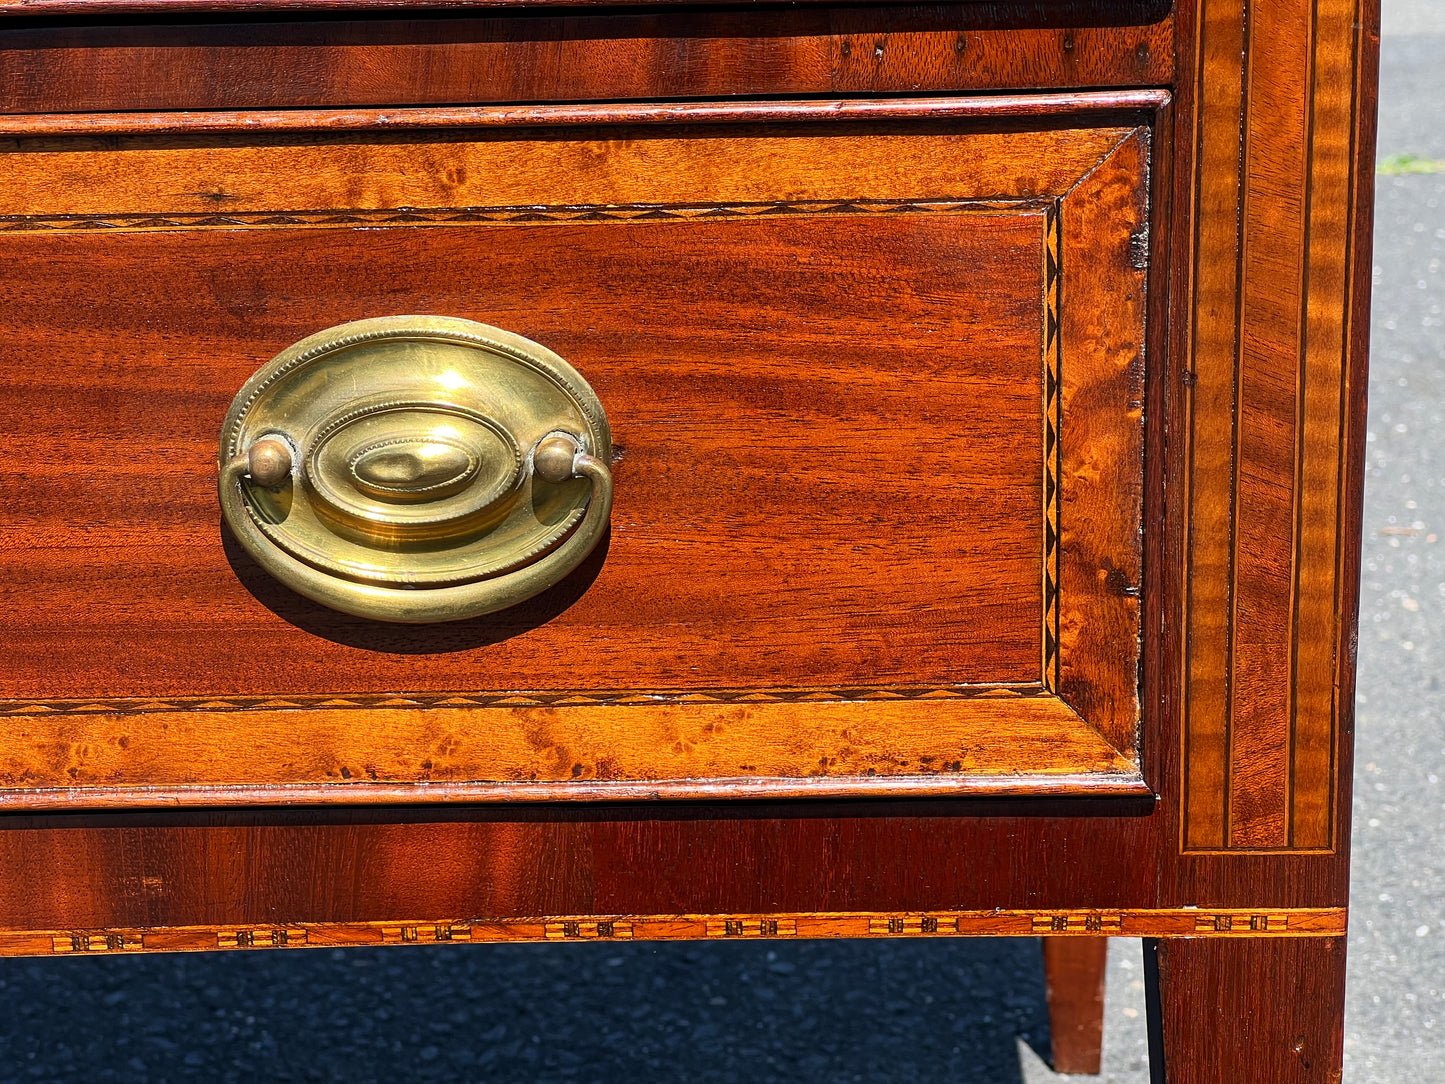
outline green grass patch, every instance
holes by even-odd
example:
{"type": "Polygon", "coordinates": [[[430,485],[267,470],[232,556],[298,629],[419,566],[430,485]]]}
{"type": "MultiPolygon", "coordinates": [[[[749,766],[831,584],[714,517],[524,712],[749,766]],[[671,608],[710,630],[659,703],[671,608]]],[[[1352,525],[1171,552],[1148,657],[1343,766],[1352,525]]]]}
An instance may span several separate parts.
{"type": "Polygon", "coordinates": [[[1380,175],[1395,176],[1445,173],[1445,160],[1427,159],[1411,154],[1393,154],[1378,162],[1377,171],[1380,175]]]}

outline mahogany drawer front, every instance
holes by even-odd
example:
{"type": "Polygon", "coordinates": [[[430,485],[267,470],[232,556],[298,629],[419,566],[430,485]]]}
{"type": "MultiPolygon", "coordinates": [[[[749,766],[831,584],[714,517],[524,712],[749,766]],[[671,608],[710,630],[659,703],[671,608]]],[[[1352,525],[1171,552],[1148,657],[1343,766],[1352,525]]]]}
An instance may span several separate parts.
{"type": "Polygon", "coordinates": [[[0,0],[0,114],[94,113],[96,120],[134,111],[442,106],[455,103],[662,100],[983,92],[1166,85],[1174,79],[1176,18],[1171,0],[1051,0],[1006,8],[984,3],[856,5],[742,3],[716,7],[511,2],[495,5],[458,0],[466,12],[406,11],[435,2],[241,3],[213,0],[0,0]],[[117,18],[85,26],[84,18],[108,9],[163,11],[166,17],[132,26],[117,18]],[[55,26],[5,16],[82,15],[55,26]],[[231,18],[185,15],[187,7],[231,11],[231,18]],[[337,19],[335,11],[368,7],[365,18],[337,19]],[[323,9],[310,17],[285,14],[311,5],[323,9]]]}
{"type": "Polygon", "coordinates": [[[0,805],[40,808],[143,804],[966,793],[1147,793],[1139,769],[1143,402],[1153,121],[1162,93],[1000,114],[987,100],[902,103],[862,118],[823,103],[795,108],[785,124],[645,124],[620,106],[613,125],[40,137],[12,143],[0,187],[0,239],[10,320],[0,410],[5,474],[17,479],[0,545],[9,658],[0,680],[7,739],[0,749],[0,805]],[[325,610],[271,581],[218,523],[214,465],[219,425],[234,392],[266,358],[306,335],[349,320],[411,312],[465,317],[520,333],[560,353],[593,384],[612,421],[616,494],[610,539],[574,574],[544,595],[489,618],[418,628],[381,625],[325,610]]]}

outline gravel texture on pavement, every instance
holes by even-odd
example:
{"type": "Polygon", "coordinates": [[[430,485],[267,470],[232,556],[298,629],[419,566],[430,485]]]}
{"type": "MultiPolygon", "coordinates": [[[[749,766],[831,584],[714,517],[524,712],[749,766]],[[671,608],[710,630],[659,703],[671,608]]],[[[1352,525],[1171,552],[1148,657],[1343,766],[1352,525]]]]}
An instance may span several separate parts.
{"type": "Polygon", "coordinates": [[[1445,1081],[1445,784],[1445,525],[1445,285],[1445,68],[1445,5],[1436,0],[1385,0],[1378,160],[1385,164],[1377,183],[1371,369],[1357,695],[1356,759],[1346,1034],[1346,1084],[1445,1081]],[[1403,156],[1428,164],[1429,173],[1395,173],[1403,156]]]}

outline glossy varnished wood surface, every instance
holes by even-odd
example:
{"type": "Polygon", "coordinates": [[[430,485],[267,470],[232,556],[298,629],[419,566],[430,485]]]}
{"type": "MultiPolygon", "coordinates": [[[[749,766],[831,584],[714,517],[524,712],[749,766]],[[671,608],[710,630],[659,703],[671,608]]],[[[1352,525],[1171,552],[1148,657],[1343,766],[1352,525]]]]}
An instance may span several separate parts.
{"type": "Polygon", "coordinates": [[[771,780],[774,793],[1137,793],[1142,418],[1148,129],[1111,124],[1086,97],[1077,127],[919,125],[617,130],[405,138],[364,134],[320,145],[306,137],[27,140],[10,155],[3,194],[14,300],[28,313],[17,348],[54,359],[45,382],[8,369],[7,425],[23,435],[25,498],[5,536],[5,566],[29,587],[6,603],[14,638],[1,690],[13,730],[2,774],[8,801],[53,808],[142,802],[256,802],[408,800],[398,784],[417,783],[416,800],[745,796],[771,780]],[[608,407],[618,454],[612,536],[605,550],[559,588],[500,616],[430,629],[394,629],[336,615],[275,586],[215,525],[212,432],[232,391],[262,358],[317,328],[380,312],[440,312],[506,327],[555,348],[586,374],[608,407]],[[160,430],[172,435],[164,462],[116,460],[114,434],[160,430]],[[260,642],[284,665],[236,666],[260,642]],[[452,694],[424,702],[356,699],[376,693],[452,694]]]}
{"type": "Polygon", "coordinates": [[[1273,1084],[1339,1084],[1344,1041],[1345,939],[1338,937],[1317,939],[1173,940],[1146,946],[1146,978],[1154,1025],[1151,1041],[1151,1069],[1169,1084],[1214,1084],[1222,1080],[1266,1080],[1273,1084]]]}
{"type": "Polygon", "coordinates": [[[1197,94],[1193,264],[1178,269],[1177,285],[1193,297],[1184,396],[1188,509],[1182,835],[1186,849],[1332,849],[1348,838],[1338,785],[1349,742],[1356,534],[1364,363],[1362,291],[1368,286],[1353,269],[1368,229],[1371,106],[1359,98],[1362,72],[1372,70],[1371,41],[1356,0],[1319,0],[1311,5],[1251,5],[1215,0],[1201,5],[1191,91],[1197,94]],[[1244,9],[1258,12],[1245,32],[1244,9]]]}
{"type": "Polygon", "coordinates": [[[1138,179],[1148,173],[1150,159],[1147,132],[1140,131],[1126,141],[1072,190],[1060,209],[1062,280],[1060,307],[1060,663],[1057,687],[1061,698],[1122,750],[1138,751],[1140,716],[1139,662],[1142,582],[1143,472],[1143,386],[1147,349],[1144,331],[1149,282],[1147,253],[1140,250],[1150,228],[1149,191],[1138,179]]]}
{"type": "Polygon", "coordinates": [[[1145,909],[1117,910],[996,909],[988,911],[965,911],[551,916],[537,919],[479,920],[450,918],[408,919],[367,923],[228,923],[217,926],[80,928],[47,930],[0,930],[0,957],[36,955],[97,955],[152,951],[193,951],[449,944],[476,942],[609,942],[635,940],[771,940],[801,938],[944,938],[964,936],[1047,936],[1044,942],[1056,1071],[1097,1072],[1103,991],[1104,936],[1196,937],[1206,929],[1211,940],[1334,939],[1344,927],[1342,909],[1252,911],[1230,910],[1145,909]]]}
{"type": "MultiPolygon", "coordinates": [[[[1163,853],[1165,874],[1160,883],[1161,898],[1182,899],[1248,900],[1254,898],[1342,901],[1344,864],[1327,856],[1216,860],[1204,855],[1171,866],[1163,839],[1152,834],[1156,829],[1129,822],[1132,830],[1144,831],[1150,840],[1143,853],[1163,853]]],[[[1179,212],[1174,217],[1178,231],[1165,237],[1157,229],[1151,240],[1155,260],[1168,257],[1169,251],[1191,252],[1193,243],[1192,212],[1197,174],[1191,149],[1196,115],[1195,76],[1188,74],[1174,83],[1180,99],[1174,116],[1182,123],[1185,137],[1176,144],[1178,159],[1161,161],[1155,178],[1177,185],[1179,212]]],[[[1147,715],[1161,724],[1159,730],[1145,729],[1155,740],[1144,745],[1146,773],[1152,774],[1161,790],[1171,794],[1178,779],[1175,758],[1183,754],[1174,731],[1166,724],[1179,702],[1172,684],[1168,650],[1159,652],[1153,669],[1145,665],[1145,687],[1156,689],[1147,706],[1147,715]]],[[[1343,48],[1359,58],[1354,68],[1364,89],[1352,113],[1353,162],[1368,162],[1370,141],[1368,84],[1372,61],[1369,30],[1372,23],[1366,11],[1361,20],[1365,29],[1357,49],[1345,27],[1330,42],[1344,41],[1343,48]]],[[[1165,619],[1183,583],[1179,565],[1170,562],[1180,552],[1166,530],[1160,553],[1159,577],[1145,579],[1145,609],[1159,620],[1166,644],[1180,642],[1170,639],[1175,622],[1165,619]]],[[[1154,417],[1169,420],[1171,428],[1182,423],[1181,407],[1186,369],[1175,360],[1151,371],[1150,402],[1158,404],[1154,417]]],[[[1156,291],[1152,298],[1162,311],[1172,311],[1171,357],[1183,357],[1189,341],[1189,310],[1182,299],[1189,296],[1186,287],[1177,287],[1166,294],[1156,291]]],[[[1198,73],[1194,63],[1200,38],[1199,12],[1187,5],[1176,12],[1181,48],[1181,72],[1198,73]]],[[[1353,450],[1342,478],[1343,522],[1347,530],[1359,506],[1351,495],[1358,480],[1358,457],[1353,450]]],[[[1349,310],[1356,314],[1351,325],[1352,365],[1361,365],[1361,319],[1364,289],[1352,289],[1349,310]]],[[[1088,838],[1111,841],[1107,845],[1111,850],[1121,841],[1115,836],[1117,821],[1091,820],[1088,838]]],[[[1356,268],[1364,250],[1358,241],[1365,231],[1365,216],[1357,211],[1351,233],[1356,268]]],[[[1360,169],[1356,169],[1349,183],[1357,209],[1366,207],[1360,169]]],[[[1350,384],[1348,403],[1351,418],[1358,418],[1361,405],[1359,381],[1350,384]]],[[[1349,659],[1347,653],[1335,653],[1336,665],[1344,679],[1340,689],[1348,690],[1349,659]]],[[[1347,599],[1352,567],[1346,558],[1340,578],[1341,597],[1347,599]]],[[[1347,777],[1347,758],[1339,755],[1334,762],[1333,778],[1338,781],[1347,777]]],[[[1267,78],[1269,53],[1261,49],[1254,60],[1261,78],[1267,78]]],[[[25,85],[61,87],[64,81],[48,83],[37,67],[35,76],[23,81],[25,85]]],[[[1156,450],[1168,449],[1169,456],[1182,455],[1183,442],[1153,444],[1156,450]]],[[[1348,795],[1341,782],[1335,789],[1336,809],[1344,808],[1348,795]]],[[[1067,820],[1058,826],[1061,842],[1072,838],[1067,820]]],[[[978,829],[984,835],[973,840],[977,846],[993,832],[981,821],[978,829]]],[[[1174,807],[1166,801],[1161,816],[1174,823],[1174,807]]],[[[1177,490],[1155,489],[1156,499],[1173,498],[1177,490]]],[[[1169,262],[1176,268],[1187,268],[1193,264],[1182,256],[1169,262]]],[[[1343,818],[1336,816],[1332,825],[1336,837],[1344,830],[1343,818]]],[[[1155,471],[1162,467],[1163,459],[1157,454],[1150,459],[1155,471]]],[[[1227,30],[1232,16],[1221,14],[1221,29],[1227,30]]],[[[26,837],[38,843],[48,834],[43,831],[26,837]]],[[[1341,743],[1348,736],[1346,727],[1335,729],[1341,743]]],[[[15,854],[21,869],[31,860],[15,854]]],[[[1160,428],[1154,427],[1151,440],[1160,440],[1160,428]]],[[[44,54],[38,53],[30,59],[39,66],[44,54]]],[[[1340,628],[1348,628],[1347,608],[1340,628]]],[[[1171,470],[1167,477],[1178,478],[1181,472],[1171,470]]],[[[709,822],[705,818],[698,827],[701,832],[709,822]]],[[[1227,259],[1218,265],[1225,269],[1230,265],[1227,259]]],[[[63,69],[44,69],[57,73],[63,69]]]]}
{"type": "Polygon", "coordinates": [[[26,495],[6,524],[6,573],[27,586],[6,608],[12,639],[3,695],[134,697],[431,691],[764,688],[847,684],[1036,682],[1039,629],[1042,216],[1040,212],[917,215],[817,215],[470,226],[12,234],[2,240],[9,266],[36,268],[9,287],[29,315],[16,348],[54,358],[47,382],[9,368],[2,425],[24,435],[26,495]],[[233,392],[265,358],[309,333],[364,315],[438,311],[505,328],[553,348],[585,374],[607,408],[619,454],[612,534],[605,553],[546,595],[495,617],[419,630],[380,626],[295,599],[226,539],[215,513],[215,435],[233,392]],[[115,463],[113,435],[159,429],[171,436],[164,465],[115,463]],[[266,643],[286,665],[236,668],[249,643],[266,643]],[[93,645],[113,636],[128,648],[96,653],[93,645]],[[777,517],[801,529],[794,540],[777,534],[777,517]],[[936,469],[946,433],[953,470],[936,469]]]}
{"type": "MultiPolygon", "coordinates": [[[[48,15],[125,15],[167,18],[177,14],[216,14],[242,16],[274,12],[302,15],[309,13],[329,14],[339,12],[355,16],[419,8],[437,12],[452,12],[473,8],[501,8],[619,6],[602,0],[5,0],[0,5],[0,16],[48,15]]],[[[1130,18],[1140,5],[1138,0],[1094,0],[1059,11],[1060,6],[1043,3],[1004,5],[983,0],[964,0],[982,6],[987,3],[986,15],[996,20],[1000,11],[1031,14],[1034,19],[1069,25],[1080,20],[1079,7],[1088,12],[1087,19],[1105,22],[1130,18]]],[[[660,11],[687,5],[659,1],[639,7],[653,7],[660,11]]],[[[759,0],[739,0],[739,6],[764,6],[759,0]]],[[[1167,4],[1155,3],[1151,7],[1167,9],[1167,4]]]]}
{"type": "Polygon", "coordinates": [[[821,120],[984,119],[1102,115],[1126,110],[1157,111],[1168,105],[1169,92],[1156,88],[1133,88],[1085,92],[999,93],[981,97],[902,97],[815,99],[764,101],[644,102],[548,104],[323,108],[276,110],[173,110],[164,112],[0,114],[0,136],[192,135],[200,133],[306,133],[526,127],[556,128],[619,124],[775,124],[821,120]]]}
{"type": "Polygon", "coordinates": [[[406,707],[159,711],[122,714],[90,711],[11,716],[4,721],[8,742],[0,757],[0,803],[15,809],[85,809],[180,805],[212,806],[489,801],[524,801],[921,795],[1149,795],[1135,764],[1057,699],[1047,695],[959,697],[880,695],[856,700],[738,694],[726,701],[684,698],[680,703],[652,704],[644,692],[623,705],[586,706],[558,696],[561,707],[537,707],[525,694],[509,698],[517,707],[467,707],[463,696],[444,707],[406,707]]]}
{"type": "MultiPolygon", "coordinates": [[[[1108,863],[1084,858],[1102,837],[1114,848],[1144,855],[1157,840],[1145,802],[974,803],[953,802],[648,805],[339,810],[12,816],[5,819],[0,848],[8,869],[33,871],[0,884],[5,929],[97,929],[241,923],[299,923],[705,914],[758,915],[821,910],[908,913],[936,910],[1044,909],[1104,911],[1178,904],[1155,900],[1157,872],[1149,862],[1108,863]],[[960,860],[934,866],[930,855],[961,855],[960,860]]],[[[1254,914],[1297,907],[1296,899],[1326,896],[1319,863],[1286,856],[1271,861],[1296,881],[1241,880],[1228,907],[1254,914]]],[[[1196,925],[1202,913],[1184,911],[1165,935],[1253,937],[1248,922],[1196,925]]],[[[1344,914],[1337,909],[1326,929],[1336,929],[1344,914]]],[[[1096,934],[1081,919],[1073,931],[1096,934]]]]}
{"type": "MultiPolygon", "coordinates": [[[[456,212],[538,208],[604,209],[612,205],[726,204],[880,200],[928,201],[1060,199],[1134,135],[1139,112],[1168,100],[1157,93],[1076,97],[1079,121],[1029,123],[1015,100],[956,102],[912,99],[857,112],[825,101],[749,105],[731,132],[721,128],[734,111],[709,104],[666,109],[648,106],[588,107],[582,116],[594,128],[614,115],[619,123],[655,124],[658,128],[577,129],[576,107],[557,107],[564,130],[537,133],[553,110],[549,107],[503,112],[499,120],[518,132],[448,133],[427,137],[407,132],[315,135],[284,131],[248,139],[250,116],[230,117],[226,133],[177,131],[163,136],[83,136],[24,139],[8,147],[3,192],[8,233],[30,232],[49,218],[121,219],[134,215],[206,214],[224,228],[228,215],[263,212],[275,215],[296,214],[356,211],[456,212]],[[665,126],[700,113],[709,124],[692,133],[665,126]],[[1114,107],[1136,112],[1131,124],[1107,117],[1114,107]],[[847,123],[798,130],[790,125],[836,119],[847,123]],[[928,127],[935,114],[968,126],[928,127]]],[[[386,118],[408,119],[400,112],[358,118],[352,127],[387,126],[386,118]]],[[[1068,116],[1065,101],[1057,101],[1049,113],[1068,116]]],[[[27,134],[25,121],[12,117],[17,134],[27,134]]],[[[74,132],[71,118],[56,118],[59,124],[74,132]]],[[[291,114],[274,114],[289,126],[291,114]]]]}
{"type": "Polygon", "coordinates": [[[1043,943],[1046,996],[1049,1014],[1052,1066],[1055,1072],[1067,1074],[1098,1074],[1101,1066],[1108,942],[1102,939],[1075,939],[1049,936],[1043,943]]]}
{"type": "MultiPolygon", "coordinates": [[[[1181,886],[1182,898],[1195,898],[1201,893],[1222,893],[1221,898],[1241,898],[1240,893],[1247,897],[1256,874],[1248,873],[1249,865],[1229,868],[1241,870],[1239,876],[1224,876],[1224,867],[1216,867],[1208,861],[1197,863],[1191,862],[1188,867],[1193,871],[1188,878],[1188,887],[1181,886]]],[[[1144,746],[1144,755],[1146,759],[1146,769],[1160,774],[1160,784],[1166,788],[1170,785],[1170,750],[1176,749],[1167,726],[1155,743],[1144,746]]],[[[1157,615],[1169,609],[1165,604],[1169,597],[1170,583],[1179,585],[1178,574],[1169,571],[1169,565],[1166,561],[1160,571],[1160,580],[1146,582],[1146,591],[1159,591],[1163,594],[1156,594],[1152,610],[1157,615]]],[[[1171,175],[1178,180],[1186,205],[1190,205],[1188,195],[1194,184],[1195,173],[1190,169],[1174,168],[1167,158],[1158,164],[1161,171],[1155,173],[1158,179],[1171,175]]],[[[1163,700],[1152,700],[1149,704],[1168,704],[1170,695],[1168,665],[1158,671],[1150,671],[1146,667],[1146,687],[1152,679],[1149,675],[1153,674],[1156,688],[1163,700]]],[[[1175,88],[1183,97],[1178,116],[1187,121],[1192,115],[1192,82],[1185,78],[1175,88]]],[[[1198,26],[1191,8],[1182,11],[1181,40],[1186,43],[1195,42],[1198,26]]],[[[1152,382],[1153,394],[1158,402],[1167,406],[1180,401],[1179,397],[1162,395],[1168,385],[1161,377],[1152,382]]],[[[1192,235],[1186,226],[1186,214],[1178,218],[1183,233],[1169,242],[1177,249],[1188,250],[1192,235]]],[[[1168,238],[1162,237],[1157,229],[1153,237],[1153,249],[1156,259],[1169,253],[1169,248],[1165,243],[1168,238]]],[[[1355,140],[1355,152],[1360,159],[1367,159],[1367,134],[1355,140]]],[[[1368,107],[1362,106],[1354,112],[1358,124],[1367,124],[1368,107]]],[[[1188,319],[1180,318],[1175,321],[1176,335],[1183,334],[1188,326],[1188,319]]],[[[1189,165],[1189,146],[1182,146],[1179,150],[1182,165],[1189,165]]],[[[1161,306],[1166,302],[1162,292],[1155,292],[1155,301],[1161,306]]],[[[1182,448],[1181,441],[1168,445],[1172,453],[1182,448]]],[[[1302,898],[1308,898],[1312,891],[1306,887],[1301,887],[1302,898]]],[[[1342,881],[1334,874],[1330,875],[1331,882],[1342,886],[1342,881]]],[[[1360,308],[1359,292],[1355,292],[1355,309],[1360,308]]],[[[1169,555],[1169,543],[1165,544],[1160,554],[1169,555]]],[[[1158,707],[1149,707],[1150,714],[1163,709],[1158,707]]],[[[1155,427],[1153,439],[1157,439],[1160,430],[1155,427]]],[[[1151,461],[1156,464],[1163,463],[1158,456],[1151,461]]],[[[1181,373],[1182,369],[1168,369],[1174,373],[1181,373]]],[[[1368,67],[1368,57],[1360,64],[1368,67]]],[[[1162,628],[1168,630],[1169,624],[1166,620],[1162,628]]],[[[1156,416],[1165,416],[1165,413],[1156,412],[1156,416]]],[[[1162,448],[1167,446],[1160,443],[1157,447],[1162,448]]],[[[1176,290],[1172,295],[1181,296],[1176,290]]],[[[1152,645],[1153,639],[1145,640],[1152,645]]],[[[1354,234],[1358,234],[1358,224],[1354,234]]],[[[1337,762],[1337,772],[1341,769],[1337,762]]],[[[1346,660],[1341,666],[1348,665],[1346,660]]]]}
{"type": "MultiPolygon", "coordinates": [[[[1151,232],[1131,242],[1150,262],[1143,376],[1142,770],[1159,801],[717,802],[13,816],[0,821],[0,924],[17,952],[265,944],[279,929],[336,922],[341,936],[381,944],[455,921],[472,935],[515,920],[546,937],[601,936],[589,923],[628,916],[710,916],[719,933],[759,930],[769,917],[848,913],[830,929],[858,936],[923,935],[922,917],[1031,908],[1026,927],[1087,936],[1110,932],[1099,915],[1128,908],[1163,908],[1179,926],[1124,925],[1135,935],[1181,937],[1155,1007],[1171,1079],[1330,1079],[1318,1066],[1338,1068],[1338,1001],[1332,994],[1304,1005],[1276,991],[1333,987],[1343,953],[1332,936],[1278,939],[1253,923],[1276,909],[1327,909],[1315,932],[1338,935],[1347,888],[1354,587],[1357,570],[1377,6],[1370,0],[1198,0],[1167,7],[1073,3],[1011,11],[990,4],[890,10],[626,13],[579,20],[574,43],[544,17],[78,29],[27,24],[4,35],[5,106],[18,130],[43,131],[46,111],[334,109],[329,125],[351,129],[357,107],[654,96],[847,95],[1079,86],[1166,86],[1175,102],[1163,113],[1152,168],[1151,232]],[[250,85],[223,46],[247,40],[263,78],[250,85]],[[289,64],[293,47],[314,50],[315,66],[289,64]]],[[[668,928],[682,936],[712,936],[707,917],[668,928]]],[[[1129,591],[1098,599],[1124,613],[1129,591]]],[[[1006,932],[957,919],[954,930],[1006,932]]],[[[136,215],[184,210],[137,203],[136,215]]]]}
{"type": "MultiPolygon", "coordinates": [[[[0,113],[277,108],[806,95],[859,95],[1065,87],[1156,87],[1168,83],[1174,56],[1170,5],[1164,0],[1036,0],[1027,3],[783,8],[765,5],[710,11],[656,9],[556,16],[499,13],[490,17],[209,24],[0,28],[0,113]]],[[[82,11],[96,0],[79,0],[82,11]]]]}

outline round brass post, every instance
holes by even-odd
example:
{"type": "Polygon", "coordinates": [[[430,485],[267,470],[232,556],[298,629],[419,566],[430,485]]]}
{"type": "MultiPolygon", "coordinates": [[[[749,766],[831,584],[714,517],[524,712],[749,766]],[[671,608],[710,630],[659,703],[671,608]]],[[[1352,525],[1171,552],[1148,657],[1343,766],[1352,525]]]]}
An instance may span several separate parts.
{"type": "Polygon", "coordinates": [[[290,478],[293,466],[292,452],[288,443],[276,437],[263,437],[252,444],[247,452],[247,476],[256,484],[266,488],[277,488],[290,478]]]}

